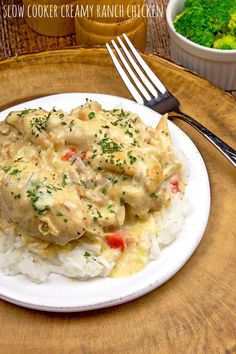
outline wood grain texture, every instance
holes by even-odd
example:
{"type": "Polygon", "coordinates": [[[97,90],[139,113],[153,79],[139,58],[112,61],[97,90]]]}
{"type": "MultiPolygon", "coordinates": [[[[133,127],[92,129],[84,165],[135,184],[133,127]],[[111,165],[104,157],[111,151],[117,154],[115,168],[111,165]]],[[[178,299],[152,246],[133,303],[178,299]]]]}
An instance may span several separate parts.
{"type": "MultiPolygon", "coordinates": [[[[0,335],[0,353],[7,354],[55,353],[84,354],[108,354],[112,353],[149,354],[157,353],[166,354],[201,354],[205,353],[220,354],[232,354],[236,352],[236,305],[235,270],[236,263],[235,244],[235,223],[236,177],[235,170],[212,146],[190,127],[181,122],[176,122],[190,137],[199,148],[207,165],[211,184],[212,202],[210,219],[204,238],[192,257],[176,276],[158,289],[143,297],[127,304],[108,309],[78,314],[50,314],[28,310],[0,301],[1,330],[0,335]]],[[[31,98],[54,93],[79,91],[83,92],[90,91],[130,97],[112,64],[105,50],[101,49],[86,50],[82,49],[58,52],[51,52],[15,58],[0,62],[0,110],[15,103],[31,98]]],[[[151,55],[145,57],[154,71],[158,74],[170,91],[178,97],[183,111],[195,117],[234,147],[236,133],[235,125],[236,103],[235,99],[197,76],[157,56],[151,55]]]]}

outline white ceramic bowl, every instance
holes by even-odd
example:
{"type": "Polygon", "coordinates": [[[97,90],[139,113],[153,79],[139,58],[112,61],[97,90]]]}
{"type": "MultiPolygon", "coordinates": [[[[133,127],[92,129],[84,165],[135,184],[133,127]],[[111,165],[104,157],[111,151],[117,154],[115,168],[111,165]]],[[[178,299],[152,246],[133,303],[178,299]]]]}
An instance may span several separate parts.
{"type": "Polygon", "coordinates": [[[174,18],[183,10],[185,0],[170,0],[168,5],[166,14],[171,46],[171,55],[172,59],[190,70],[194,71],[225,90],[236,90],[236,50],[224,50],[208,48],[197,44],[189,40],[180,34],[176,32],[173,22],[174,18]]]}

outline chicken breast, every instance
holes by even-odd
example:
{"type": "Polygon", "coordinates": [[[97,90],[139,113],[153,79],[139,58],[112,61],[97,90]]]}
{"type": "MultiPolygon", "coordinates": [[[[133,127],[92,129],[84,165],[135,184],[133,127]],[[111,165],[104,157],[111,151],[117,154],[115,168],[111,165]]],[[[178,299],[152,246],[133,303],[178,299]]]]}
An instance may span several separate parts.
{"type": "Polygon", "coordinates": [[[54,109],[49,112],[42,109],[29,109],[10,113],[5,122],[0,123],[0,143],[1,147],[0,158],[0,207],[3,217],[31,236],[56,244],[63,245],[86,235],[93,237],[103,237],[106,233],[123,228],[129,215],[142,219],[148,218],[150,212],[159,210],[168,203],[169,193],[165,180],[181,171],[181,165],[175,158],[170,139],[165,116],[161,121],[156,130],[145,126],[137,115],[118,109],[110,111],[103,110],[98,103],[87,101],[85,105],[75,109],[69,114],[54,109]]]}

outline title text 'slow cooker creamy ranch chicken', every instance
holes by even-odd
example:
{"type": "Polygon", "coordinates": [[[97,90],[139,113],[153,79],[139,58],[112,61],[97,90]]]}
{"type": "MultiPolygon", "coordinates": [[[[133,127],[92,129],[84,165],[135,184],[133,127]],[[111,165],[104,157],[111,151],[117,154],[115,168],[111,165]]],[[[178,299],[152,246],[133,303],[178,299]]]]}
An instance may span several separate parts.
{"type": "Polygon", "coordinates": [[[182,164],[177,160],[173,150],[165,115],[155,129],[146,126],[136,114],[125,112],[120,108],[109,111],[103,110],[99,103],[87,100],[84,105],[73,110],[69,115],[60,110],[46,111],[42,108],[11,112],[4,122],[0,123],[0,191],[1,229],[11,225],[22,238],[38,241],[45,249],[57,245],[67,247],[79,239],[100,242],[103,250],[112,249],[120,250],[121,258],[126,259],[139,243],[141,226],[150,221],[154,213],[169,205],[172,195],[183,191],[182,164]]]}

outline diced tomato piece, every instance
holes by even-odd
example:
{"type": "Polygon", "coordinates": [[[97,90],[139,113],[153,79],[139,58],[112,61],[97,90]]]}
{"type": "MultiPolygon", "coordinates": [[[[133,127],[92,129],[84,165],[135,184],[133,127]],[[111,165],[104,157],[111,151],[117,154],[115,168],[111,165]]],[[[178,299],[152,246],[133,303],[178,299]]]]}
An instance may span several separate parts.
{"type": "Polygon", "coordinates": [[[180,192],[179,183],[178,175],[177,177],[176,175],[174,176],[170,179],[171,189],[172,193],[175,194],[179,192],[180,192]]]}
{"type": "Polygon", "coordinates": [[[125,250],[126,246],[126,242],[125,235],[120,231],[118,231],[107,235],[106,238],[106,240],[108,244],[111,248],[119,249],[123,252],[125,250]]]}
{"type": "Polygon", "coordinates": [[[75,152],[76,152],[76,146],[72,145],[71,145],[68,147],[70,151],[75,152]]]}
{"type": "Polygon", "coordinates": [[[70,159],[71,155],[70,153],[67,153],[60,158],[62,159],[60,160],[67,161],[70,159]]]}
{"type": "Polygon", "coordinates": [[[69,159],[73,157],[76,158],[77,156],[77,154],[76,153],[72,151],[68,151],[68,152],[60,158],[64,161],[68,161],[71,160],[69,159]]]}

